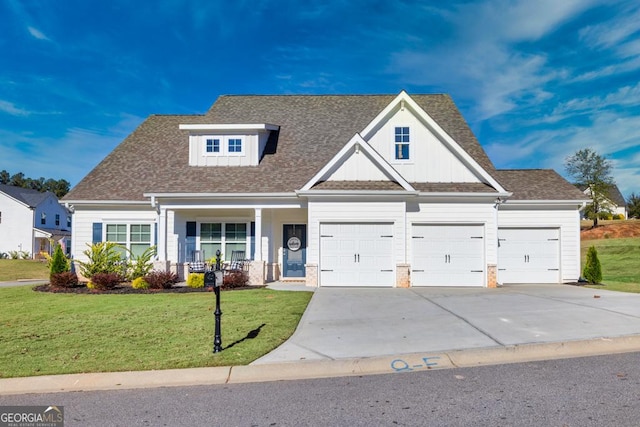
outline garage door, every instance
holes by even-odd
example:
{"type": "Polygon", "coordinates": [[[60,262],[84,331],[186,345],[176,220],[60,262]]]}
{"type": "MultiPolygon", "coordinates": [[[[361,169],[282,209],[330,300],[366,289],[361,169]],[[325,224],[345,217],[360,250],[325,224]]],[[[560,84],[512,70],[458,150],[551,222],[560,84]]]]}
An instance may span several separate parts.
{"type": "Polygon", "coordinates": [[[484,238],[484,227],[480,225],[412,225],[412,261],[411,274],[412,286],[484,286],[485,281],[484,238]]]}
{"type": "Polygon", "coordinates": [[[560,253],[559,230],[555,228],[531,229],[522,228],[520,229],[499,229],[498,234],[499,239],[498,258],[498,283],[560,283],[560,253]]]}
{"type": "Polygon", "coordinates": [[[393,230],[393,225],[384,223],[360,223],[356,224],[342,223],[325,223],[320,225],[320,286],[393,286],[395,282],[394,263],[392,254],[393,230]]]}

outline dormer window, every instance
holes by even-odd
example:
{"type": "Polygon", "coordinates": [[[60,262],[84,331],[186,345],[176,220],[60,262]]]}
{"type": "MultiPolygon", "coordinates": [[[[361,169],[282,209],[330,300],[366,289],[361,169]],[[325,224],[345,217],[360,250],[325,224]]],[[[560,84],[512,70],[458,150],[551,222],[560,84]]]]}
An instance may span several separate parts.
{"type": "Polygon", "coordinates": [[[395,127],[395,147],[394,151],[396,160],[409,160],[410,156],[409,151],[410,136],[410,132],[409,127],[395,127]]]}
{"type": "Polygon", "coordinates": [[[229,138],[228,141],[228,151],[230,154],[233,153],[239,154],[243,152],[242,147],[242,139],[238,138],[229,138]]]}
{"type": "Polygon", "coordinates": [[[210,138],[206,140],[206,153],[220,153],[221,146],[220,145],[220,139],[216,138],[212,139],[210,138]]]}

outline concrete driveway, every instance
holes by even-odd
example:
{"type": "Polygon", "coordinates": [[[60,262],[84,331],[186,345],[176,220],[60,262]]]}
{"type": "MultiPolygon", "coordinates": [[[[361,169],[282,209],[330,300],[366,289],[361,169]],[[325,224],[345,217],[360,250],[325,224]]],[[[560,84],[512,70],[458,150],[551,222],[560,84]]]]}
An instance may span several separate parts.
{"type": "Polygon", "coordinates": [[[495,289],[475,288],[411,288],[407,289],[353,288],[323,288],[317,289],[294,335],[280,347],[254,362],[258,364],[306,360],[328,360],[385,356],[425,352],[504,347],[524,344],[564,342],[636,335],[640,334],[640,294],[621,293],[566,285],[513,285],[495,289]]]}

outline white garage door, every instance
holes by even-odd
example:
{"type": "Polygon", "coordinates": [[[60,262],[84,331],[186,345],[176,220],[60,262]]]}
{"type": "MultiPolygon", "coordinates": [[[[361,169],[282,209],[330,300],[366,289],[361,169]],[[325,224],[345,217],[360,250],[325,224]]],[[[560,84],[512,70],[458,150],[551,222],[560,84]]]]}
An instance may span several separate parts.
{"type": "Polygon", "coordinates": [[[320,286],[393,286],[395,282],[394,264],[392,247],[393,239],[393,225],[376,223],[322,223],[320,227],[320,286]]]}
{"type": "Polygon", "coordinates": [[[416,225],[412,229],[412,261],[411,274],[412,286],[484,286],[485,281],[484,240],[484,227],[480,225],[416,225]]]}
{"type": "Polygon", "coordinates": [[[498,254],[498,283],[560,283],[560,252],[559,229],[554,228],[508,229],[498,230],[499,243],[498,254]]]}

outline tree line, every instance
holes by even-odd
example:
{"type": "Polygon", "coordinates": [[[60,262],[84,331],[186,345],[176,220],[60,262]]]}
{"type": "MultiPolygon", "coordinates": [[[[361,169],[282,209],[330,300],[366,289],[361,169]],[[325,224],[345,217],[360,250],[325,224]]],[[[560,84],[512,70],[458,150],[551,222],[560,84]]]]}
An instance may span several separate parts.
{"type": "Polygon", "coordinates": [[[64,179],[55,180],[50,178],[46,179],[42,177],[36,179],[27,177],[21,172],[11,175],[7,170],[2,170],[0,173],[0,184],[10,185],[35,190],[41,192],[49,191],[55,194],[59,199],[68,193],[70,189],[70,183],[64,179]]]}

